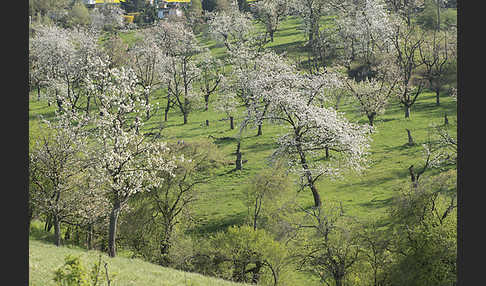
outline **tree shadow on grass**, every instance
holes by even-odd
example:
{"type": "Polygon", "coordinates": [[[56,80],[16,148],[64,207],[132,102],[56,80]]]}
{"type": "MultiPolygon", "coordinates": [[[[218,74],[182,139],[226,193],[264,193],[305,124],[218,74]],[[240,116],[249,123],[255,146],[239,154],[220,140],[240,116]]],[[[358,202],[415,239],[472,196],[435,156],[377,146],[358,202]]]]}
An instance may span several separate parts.
{"type": "Polygon", "coordinates": [[[384,199],[378,199],[374,198],[370,201],[358,204],[360,205],[360,206],[371,209],[376,209],[390,207],[394,199],[392,197],[384,199]]]}
{"type": "Polygon", "coordinates": [[[205,222],[199,224],[193,228],[188,230],[188,234],[192,234],[198,236],[206,236],[215,233],[219,231],[225,231],[229,227],[235,225],[242,225],[245,220],[245,213],[237,213],[235,214],[231,214],[219,219],[212,219],[205,222]]]}
{"type": "Polygon", "coordinates": [[[31,225],[29,233],[29,238],[32,239],[49,243],[54,243],[54,234],[51,230],[51,232],[45,231],[46,230],[40,228],[33,225],[31,225]]]}
{"type": "Polygon", "coordinates": [[[48,111],[50,112],[43,113],[29,114],[29,121],[32,120],[39,120],[41,115],[42,115],[42,118],[47,120],[52,119],[55,117],[55,111],[48,111]]]}
{"type": "Polygon", "coordinates": [[[276,45],[269,47],[277,53],[281,53],[284,52],[288,54],[303,52],[304,51],[303,48],[304,41],[299,41],[295,42],[292,42],[281,44],[276,45]]]}

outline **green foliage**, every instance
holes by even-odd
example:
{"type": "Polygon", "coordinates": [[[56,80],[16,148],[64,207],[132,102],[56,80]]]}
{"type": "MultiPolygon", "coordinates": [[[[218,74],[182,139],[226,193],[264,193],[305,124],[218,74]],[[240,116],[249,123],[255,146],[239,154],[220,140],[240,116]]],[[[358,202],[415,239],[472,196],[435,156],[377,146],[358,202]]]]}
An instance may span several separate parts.
{"type": "Polygon", "coordinates": [[[192,223],[192,211],[193,205],[197,199],[200,184],[204,183],[211,179],[214,170],[221,166],[222,162],[220,153],[216,145],[206,140],[201,140],[192,142],[181,142],[170,145],[170,152],[166,155],[170,158],[182,155],[184,159],[176,161],[176,168],[171,172],[162,172],[158,175],[163,177],[166,183],[162,187],[152,190],[146,194],[141,194],[136,197],[136,201],[131,206],[130,212],[122,218],[121,232],[129,249],[133,251],[134,255],[165,266],[183,267],[183,258],[190,254],[190,246],[187,250],[188,255],[184,255],[184,245],[190,244],[190,239],[183,236],[184,232],[192,223]]]}
{"type": "Polygon", "coordinates": [[[68,27],[81,26],[86,26],[90,24],[91,20],[90,16],[89,11],[86,6],[82,3],[80,2],[76,2],[73,6],[69,12],[67,22],[68,27]]]}
{"type": "Polygon", "coordinates": [[[393,285],[452,285],[456,280],[457,236],[456,232],[457,228],[456,211],[457,205],[455,199],[455,171],[449,171],[432,178],[418,186],[402,190],[396,199],[391,211],[391,216],[394,220],[393,229],[393,243],[392,248],[395,255],[395,263],[390,266],[390,279],[393,285]]]}
{"type": "MultiPolygon", "coordinates": [[[[423,11],[417,16],[417,23],[426,29],[432,30],[437,29],[438,14],[436,0],[427,0],[425,3],[425,7],[423,11]]],[[[457,26],[457,10],[452,8],[441,8],[439,13],[440,17],[440,29],[446,29],[457,26]]]]}
{"type": "Polygon", "coordinates": [[[269,233],[262,229],[255,230],[249,226],[231,226],[224,232],[217,233],[211,240],[212,249],[218,253],[220,263],[219,265],[220,277],[238,282],[250,282],[255,283],[262,282],[266,285],[276,284],[281,273],[286,263],[285,262],[288,253],[284,245],[273,239],[269,233]]]}
{"type": "Polygon", "coordinates": [[[101,286],[104,281],[109,285],[112,280],[109,276],[108,271],[107,265],[105,262],[105,273],[102,273],[101,264],[101,254],[98,261],[94,263],[90,271],[87,270],[83,265],[79,256],[75,256],[70,254],[65,257],[65,261],[64,265],[58,268],[55,272],[54,281],[58,283],[57,285],[62,286],[101,286]]]}
{"type": "Polygon", "coordinates": [[[361,246],[359,242],[360,225],[351,217],[345,215],[341,204],[330,202],[324,202],[322,207],[314,207],[306,211],[307,215],[305,216],[301,225],[305,225],[308,230],[300,233],[295,254],[302,266],[302,269],[317,277],[323,282],[330,283],[334,282],[336,286],[341,285],[355,273],[355,266],[360,260],[361,246]]]}
{"type": "Polygon", "coordinates": [[[56,270],[54,279],[59,285],[66,286],[88,286],[90,285],[89,281],[88,272],[81,263],[80,258],[69,255],[65,257],[65,264],[61,267],[56,270]]]}
{"type": "Polygon", "coordinates": [[[29,0],[29,15],[34,16],[36,16],[39,12],[42,16],[47,14],[51,11],[56,11],[68,8],[69,2],[69,0],[29,0]]]}
{"type": "Polygon", "coordinates": [[[289,210],[289,204],[294,204],[293,197],[294,197],[293,188],[293,183],[286,170],[283,161],[277,161],[274,165],[264,169],[250,178],[244,190],[246,198],[245,202],[248,212],[247,222],[255,228],[262,228],[272,233],[278,237],[285,237],[285,229],[280,224],[282,217],[286,215],[289,210]]]}

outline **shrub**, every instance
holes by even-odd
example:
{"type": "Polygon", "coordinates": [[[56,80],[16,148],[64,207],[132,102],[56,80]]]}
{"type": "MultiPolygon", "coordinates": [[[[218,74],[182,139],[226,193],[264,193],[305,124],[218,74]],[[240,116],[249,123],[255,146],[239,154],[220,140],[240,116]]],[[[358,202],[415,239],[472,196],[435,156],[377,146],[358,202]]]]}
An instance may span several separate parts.
{"type": "Polygon", "coordinates": [[[101,286],[103,281],[106,281],[108,286],[112,280],[108,276],[107,264],[105,263],[106,278],[101,273],[101,254],[98,261],[94,263],[94,264],[89,272],[83,265],[81,262],[80,257],[71,255],[67,255],[65,258],[65,262],[63,266],[59,267],[54,273],[54,280],[58,285],[63,286],[101,286]]]}

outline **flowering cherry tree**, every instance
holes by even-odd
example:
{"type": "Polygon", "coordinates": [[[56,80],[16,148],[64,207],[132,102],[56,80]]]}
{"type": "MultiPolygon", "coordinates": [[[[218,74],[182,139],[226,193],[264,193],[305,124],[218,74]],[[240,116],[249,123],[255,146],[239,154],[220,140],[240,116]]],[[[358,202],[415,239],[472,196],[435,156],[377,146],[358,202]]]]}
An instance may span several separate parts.
{"type": "MultiPolygon", "coordinates": [[[[137,75],[139,84],[143,87],[146,92],[145,96],[146,105],[149,105],[149,97],[154,90],[162,86],[164,79],[164,72],[163,68],[166,63],[164,52],[158,44],[155,38],[150,35],[151,28],[141,33],[142,37],[141,41],[137,42],[134,47],[131,48],[129,55],[132,60],[131,62],[131,66],[137,75]]],[[[150,112],[147,110],[146,119],[150,118],[150,112]]]]}
{"type": "Polygon", "coordinates": [[[139,133],[140,129],[143,124],[142,117],[151,108],[146,103],[144,99],[145,90],[138,85],[138,78],[133,70],[122,68],[107,69],[106,74],[97,76],[106,80],[104,92],[98,95],[100,102],[100,113],[93,118],[93,138],[96,143],[91,155],[96,161],[94,166],[99,184],[105,186],[104,191],[112,206],[109,218],[109,229],[108,252],[113,258],[116,254],[115,242],[117,230],[117,222],[120,213],[131,197],[137,193],[145,191],[150,187],[155,187],[161,185],[164,180],[156,175],[157,171],[162,170],[170,172],[172,164],[164,155],[167,150],[166,145],[161,142],[147,142],[144,136],[139,133]]]}
{"type": "Polygon", "coordinates": [[[320,195],[316,186],[316,181],[322,176],[338,176],[344,169],[362,170],[365,165],[365,159],[370,140],[369,135],[370,128],[350,122],[340,113],[331,108],[322,107],[318,104],[320,100],[325,100],[323,90],[342,87],[341,79],[337,74],[328,72],[312,75],[299,73],[281,57],[274,55],[273,62],[276,68],[271,72],[261,74],[258,80],[253,81],[251,88],[260,90],[261,95],[266,102],[270,102],[267,113],[262,119],[276,121],[286,125],[288,132],[277,139],[278,148],[273,155],[278,156],[286,155],[293,170],[300,175],[304,183],[302,187],[309,187],[313,195],[315,207],[321,205],[320,195]],[[333,159],[329,159],[325,162],[318,160],[323,152],[330,150],[340,154],[333,159]]]}
{"type": "Polygon", "coordinates": [[[390,84],[390,83],[372,78],[370,79],[366,79],[359,82],[352,79],[346,81],[347,86],[359,103],[360,111],[368,117],[370,127],[372,126],[377,115],[383,114],[388,103],[393,94],[396,81],[390,84]]]}
{"type": "Polygon", "coordinates": [[[208,14],[209,18],[208,23],[208,32],[210,37],[224,44],[227,50],[238,50],[239,46],[250,38],[250,33],[252,29],[252,18],[251,14],[240,12],[238,8],[234,2],[232,2],[231,6],[228,10],[216,12],[217,13],[208,14]]]}
{"type": "Polygon", "coordinates": [[[165,112],[165,119],[166,121],[168,112],[172,106],[177,106],[183,115],[184,124],[187,124],[189,115],[198,101],[199,97],[198,91],[194,88],[194,84],[200,76],[200,70],[197,64],[197,55],[203,51],[199,45],[195,36],[191,30],[179,22],[163,22],[154,28],[153,36],[161,49],[165,52],[165,59],[162,68],[163,85],[167,87],[167,104],[165,112]]]}
{"type": "Polygon", "coordinates": [[[58,106],[59,110],[66,109],[81,109],[82,99],[86,94],[86,90],[84,85],[84,79],[91,71],[89,67],[89,63],[92,58],[99,55],[97,48],[98,35],[92,31],[79,29],[75,30],[64,29],[56,26],[49,26],[39,28],[32,40],[31,52],[38,57],[36,57],[38,72],[44,74],[48,93],[48,100],[55,100],[58,106]]]}
{"type": "Polygon", "coordinates": [[[392,33],[390,19],[390,15],[385,6],[382,0],[367,0],[363,1],[343,1],[337,5],[333,5],[337,14],[337,18],[336,23],[339,35],[342,40],[342,45],[345,50],[344,55],[346,61],[360,60],[369,65],[375,60],[376,54],[381,51],[389,49],[391,43],[389,39],[392,33]]]}
{"type": "Polygon", "coordinates": [[[215,109],[225,114],[226,114],[227,118],[230,122],[230,129],[234,129],[234,118],[236,114],[237,110],[237,107],[239,103],[237,98],[235,94],[231,92],[224,92],[220,95],[219,95],[215,103],[215,109]]]}
{"type": "Polygon", "coordinates": [[[225,85],[234,92],[245,106],[247,115],[245,119],[246,125],[252,124],[258,127],[257,137],[262,135],[262,125],[266,114],[271,106],[271,99],[263,95],[265,91],[271,89],[278,83],[276,79],[283,77],[286,72],[288,73],[288,68],[285,64],[281,64],[280,58],[276,53],[265,50],[255,50],[245,45],[240,48],[237,52],[230,51],[230,61],[233,68],[230,77],[226,82],[225,85]],[[261,80],[266,78],[266,82],[261,80]]]}
{"type": "Polygon", "coordinates": [[[274,35],[277,30],[281,20],[287,15],[289,8],[289,0],[263,0],[255,3],[255,19],[264,25],[266,32],[270,37],[270,41],[273,42],[274,40],[274,35]]]}
{"type": "Polygon", "coordinates": [[[209,50],[205,50],[203,54],[200,55],[201,60],[197,64],[200,71],[201,71],[201,75],[199,79],[201,93],[203,94],[205,103],[205,111],[207,111],[209,106],[209,100],[210,96],[216,92],[219,88],[222,81],[224,77],[224,63],[220,60],[212,56],[209,50]]]}
{"type": "Polygon", "coordinates": [[[322,0],[293,0],[291,3],[291,9],[297,13],[301,17],[303,21],[303,25],[308,39],[308,46],[312,48],[316,45],[317,40],[320,28],[320,19],[325,13],[329,11],[330,7],[330,1],[322,0]]]}

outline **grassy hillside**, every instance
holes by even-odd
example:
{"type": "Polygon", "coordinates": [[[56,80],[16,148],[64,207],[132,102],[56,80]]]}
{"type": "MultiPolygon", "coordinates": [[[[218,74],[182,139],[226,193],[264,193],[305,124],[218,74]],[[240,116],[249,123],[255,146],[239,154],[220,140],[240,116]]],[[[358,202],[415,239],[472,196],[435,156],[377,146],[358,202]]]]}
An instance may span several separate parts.
{"type": "MultiPolygon", "coordinates": [[[[379,219],[383,217],[397,189],[409,182],[408,166],[413,165],[420,167],[423,163],[423,144],[427,141],[431,124],[443,124],[445,113],[449,119],[449,129],[452,135],[456,135],[456,102],[444,94],[441,99],[441,105],[436,107],[434,94],[430,92],[423,92],[411,110],[411,117],[405,120],[403,109],[396,100],[391,100],[386,112],[377,118],[375,124],[376,130],[373,134],[368,167],[362,174],[347,174],[342,179],[324,178],[318,182],[317,187],[324,203],[328,200],[341,201],[346,213],[362,219],[379,219]],[[416,144],[408,147],[406,128],[411,131],[416,144]]],[[[257,132],[256,128],[249,128],[243,134],[241,149],[245,163],[241,171],[233,171],[234,165],[228,165],[216,170],[216,175],[209,183],[199,186],[199,197],[194,207],[194,214],[199,223],[193,231],[197,234],[201,235],[224,229],[230,225],[243,223],[246,215],[244,190],[254,174],[267,167],[267,159],[276,148],[276,138],[287,131],[281,126],[264,123],[262,136],[256,136],[257,132]]],[[[169,113],[169,121],[163,122],[163,110],[159,110],[144,126],[145,132],[161,132],[163,140],[175,142],[179,140],[190,141],[205,139],[212,140],[219,148],[228,162],[234,162],[235,158],[236,142],[235,137],[243,115],[243,108],[235,121],[237,125],[235,130],[231,130],[224,115],[215,111],[210,102],[209,111],[196,110],[189,115],[188,124],[183,124],[182,114],[175,108],[169,113]],[[209,126],[205,126],[205,120],[209,120],[209,126]]],[[[240,285],[164,268],[135,259],[120,257],[113,259],[103,256],[109,263],[110,271],[117,272],[116,285],[240,285]]],[[[52,281],[53,270],[63,264],[64,256],[69,253],[80,255],[83,262],[91,264],[98,259],[98,253],[75,248],[57,247],[32,239],[30,243],[29,256],[29,266],[32,285],[54,285],[52,281]]],[[[268,45],[280,52],[285,51],[295,58],[306,55],[300,51],[305,41],[297,18],[289,18],[275,34],[275,41],[268,45]]],[[[37,101],[35,92],[31,93],[29,107],[30,135],[34,136],[39,131],[38,114],[47,117],[54,116],[55,104],[48,106],[46,100],[37,101]]],[[[349,98],[343,101],[339,108],[349,120],[367,125],[367,118],[357,112],[356,104],[353,99],[349,98]]],[[[299,203],[305,207],[313,205],[312,195],[308,189],[304,189],[299,195],[299,203]]],[[[225,49],[210,41],[202,40],[203,44],[211,49],[215,55],[222,56],[225,49]]],[[[152,102],[165,106],[162,96],[165,91],[161,90],[151,98],[152,102]]],[[[438,172],[440,170],[429,170],[424,176],[438,172]]]]}
{"type": "Polygon", "coordinates": [[[98,261],[100,253],[102,256],[101,260],[108,263],[108,272],[113,283],[110,285],[123,286],[147,285],[160,286],[229,286],[246,285],[244,284],[236,283],[192,273],[185,272],[163,267],[143,261],[139,259],[132,259],[124,257],[109,258],[106,254],[93,250],[89,251],[76,247],[57,247],[51,243],[31,238],[29,242],[29,286],[43,286],[56,285],[53,279],[55,270],[64,264],[64,258],[68,255],[72,255],[80,258],[81,262],[85,269],[90,270],[94,263],[98,261]]]}

